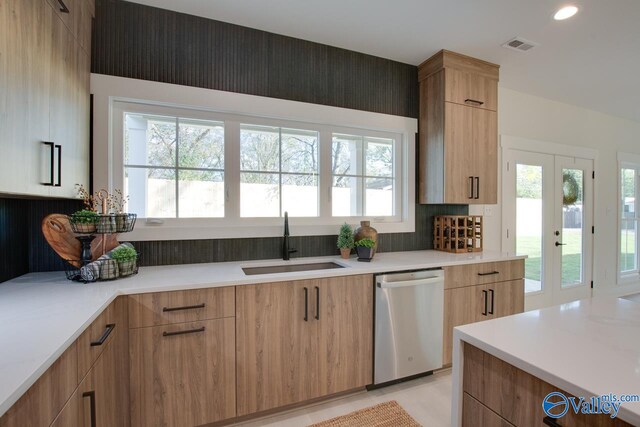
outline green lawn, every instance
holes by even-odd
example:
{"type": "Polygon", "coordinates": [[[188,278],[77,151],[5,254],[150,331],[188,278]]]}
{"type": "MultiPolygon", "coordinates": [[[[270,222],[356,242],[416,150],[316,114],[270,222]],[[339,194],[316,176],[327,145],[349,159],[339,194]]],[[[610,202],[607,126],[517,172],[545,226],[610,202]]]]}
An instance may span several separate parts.
{"type": "MultiPolygon", "coordinates": [[[[568,229],[564,231],[564,243],[567,245],[562,248],[563,252],[563,283],[575,283],[580,281],[581,261],[581,233],[579,229],[568,229]]],[[[529,256],[525,262],[525,277],[531,280],[540,281],[541,269],[540,237],[530,236],[526,236],[517,238],[517,254],[525,254],[529,256]]],[[[635,257],[634,251],[635,245],[635,233],[631,231],[621,243],[622,265],[626,265],[629,269],[633,269],[635,257]]]]}

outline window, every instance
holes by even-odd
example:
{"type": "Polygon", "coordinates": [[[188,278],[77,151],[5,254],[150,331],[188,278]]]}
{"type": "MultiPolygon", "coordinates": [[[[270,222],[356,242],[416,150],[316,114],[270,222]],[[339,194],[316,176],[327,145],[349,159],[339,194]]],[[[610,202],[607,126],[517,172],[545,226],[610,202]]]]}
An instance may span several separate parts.
{"type": "MultiPolygon", "coordinates": [[[[332,117],[342,124],[341,115],[354,115],[356,127],[290,120],[200,109],[115,100],[111,107],[112,116],[110,140],[111,174],[108,182],[98,179],[97,184],[113,190],[121,187],[129,199],[128,210],[138,214],[139,221],[131,238],[140,240],[274,236],[282,234],[282,217],[288,212],[295,235],[335,234],[338,225],[346,222],[355,226],[361,220],[372,220],[380,232],[409,232],[414,230],[414,168],[409,159],[413,154],[414,129],[408,119],[380,117],[376,113],[334,111],[318,119],[325,121],[332,117]],[[398,132],[369,129],[363,125],[378,126],[381,119],[384,126],[398,132]]],[[[324,106],[312,106],[313,112],[332,108],[324,106]]],[[[289,105],[276,111],[292,111],[289,105]]],[[[268,100],[277,104],[285,101],[268,100]]]]}
{"type": "Polygon", "coordinates": [[[166,218],[224,217],[224,124],[219,122],[126,113],[125,117],[124,136],[124,175],[124,192],[130,199],[130,211],[138,213],[141,217],[166,218]]]}
{"type": "Polygon", "coordinates": [[[639,274],[638,262],[639,250],[639,244],[637,236],[639,222],[638,209],[638,178],[640,170],[640,165],[626,164],[622,163],[620,170],[620,203],[619,207],[620,215],[620,239],[619,270],[621,278],[635,276],[639,274]]]}

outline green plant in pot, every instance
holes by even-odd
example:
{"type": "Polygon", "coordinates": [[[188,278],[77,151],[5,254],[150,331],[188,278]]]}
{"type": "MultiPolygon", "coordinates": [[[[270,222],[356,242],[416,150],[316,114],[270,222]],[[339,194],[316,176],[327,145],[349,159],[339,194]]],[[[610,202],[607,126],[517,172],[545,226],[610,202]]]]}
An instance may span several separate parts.
{"type": "Polygon", "coordinates": [[[349,259],[350,254],[354,246],[354,237],[352,227],[346,223],[340,227],[340,229],[337,241],[337,246],[340,250],[342,259],[349,259]]]}
{"type": "Polygon", "coordinates": [[[371,239],[365,238],[355,242],[356,251],[358,255],[358,261],[369,262],[373,258],[374,254],[374,249],[376,242],[371,239]]]}
{"type": "Polygon", "coordinates": [[[137,252],[133,247],[121,245],[121,246],[113,250],[110,254],[111,258],[117,262],[120,276],[127,276],[132,274],[135,272],[137,261],[137,252]]]}
{"type": "Polygon", "coordinates": [[[97,224],[99,215],[94,211],[86,209],[76,212],[69,216],[69,220],[72,228],[74,232],[79,233],[92,233],[96,232],[96,224],[97,224]]]}

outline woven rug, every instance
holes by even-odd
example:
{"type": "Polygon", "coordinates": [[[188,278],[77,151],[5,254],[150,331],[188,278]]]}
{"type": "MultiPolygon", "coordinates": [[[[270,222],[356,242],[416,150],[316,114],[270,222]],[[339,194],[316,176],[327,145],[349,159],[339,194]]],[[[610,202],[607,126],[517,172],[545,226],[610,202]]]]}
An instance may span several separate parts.
{"type": "Polygon", "coordinates": [[[309,427],[420,427],[420,424],[415,421],[396,401],[390,401],[370,407],[349,413],[349,414],[315,424],[309,427]]]}

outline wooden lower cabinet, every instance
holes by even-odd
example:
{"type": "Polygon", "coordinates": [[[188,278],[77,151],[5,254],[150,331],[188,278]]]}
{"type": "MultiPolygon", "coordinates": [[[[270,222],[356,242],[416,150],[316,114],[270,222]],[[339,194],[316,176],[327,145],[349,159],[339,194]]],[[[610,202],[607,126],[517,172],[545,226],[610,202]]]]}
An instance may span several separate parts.
{"type": "Polygon", "coordinates": [[[444,290],[444,324],[443,363],[447,365],[452,363],[453,330],[454,327],[490,319],[516,314],[524,311],[524,279],[449,289],[444,290]]]}
{"type": "Polygon", "coordinates": [[[237,381],[238,417],[365,386],[372,382],[373,298],[373,280],[371,275],[362,275],[245,286],[238,287],[236,293],[237,381]]]}
{"type": "Polygon", "coordinates": [[[235,330],[235,318],[225,318],[134,329],[130,329],[131,421],[132,426],[196,426],[234,417],[236,413],[235,330]]]}
{"type": "Polygon", "coordinates": [[[556,424],[545,423],[545,414],[542,407],[542,402],[546,395],[552,392],[560,392],[569,397],[571,395],[520,369],[467,343],[464,343],[463,388],[464,393],[463,404],[463,427],[475,427],[481,425],[490,427],[497,426],[536,427],[544,425],[557,425],[563,427],[629,427],[629,424],[619,419],[612,419],[606,414],[595,415],[577,414],[570,410],[565,416],[555,420],[556,424]],[[479,424],[479,420],[487,416],[489,424],[479,424]],[[499,421],[492,414],[503,420],[504,424],[494,424],[499,421]]]}

